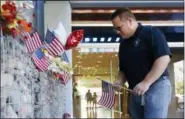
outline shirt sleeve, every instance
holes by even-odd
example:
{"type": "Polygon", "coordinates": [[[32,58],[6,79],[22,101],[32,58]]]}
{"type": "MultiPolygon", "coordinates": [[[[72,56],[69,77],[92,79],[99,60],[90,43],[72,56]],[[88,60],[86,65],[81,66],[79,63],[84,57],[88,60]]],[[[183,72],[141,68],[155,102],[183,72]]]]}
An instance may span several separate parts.
{"type": "Polygon", "coordinates": [[[165,55],[169,55],[171,59],[172,55],[172,54],[169,47],[166,39],[164,35],[160,30],[156,28],[152,28],[152,42],[151,46],[152,50],[151,48],[152,52],[152,55],[154,59],[155,60],[160,57],[165,55]]]}

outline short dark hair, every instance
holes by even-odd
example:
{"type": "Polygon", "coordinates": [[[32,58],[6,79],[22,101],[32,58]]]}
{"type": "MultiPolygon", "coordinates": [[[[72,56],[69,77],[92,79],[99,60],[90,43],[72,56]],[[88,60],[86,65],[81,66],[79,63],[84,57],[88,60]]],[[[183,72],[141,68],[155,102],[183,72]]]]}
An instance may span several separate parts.
{"type": "Polygon", "coordinates": [[[134,20],[135,18],[135,16],[134,15],[129,8],[120,8],[115,11],[114,12],[111,16],[111,20],[112,20],[118,16],[121,18],[122,18],[123,13],[124,15],[124,16],[133,18],[134,20]]]}

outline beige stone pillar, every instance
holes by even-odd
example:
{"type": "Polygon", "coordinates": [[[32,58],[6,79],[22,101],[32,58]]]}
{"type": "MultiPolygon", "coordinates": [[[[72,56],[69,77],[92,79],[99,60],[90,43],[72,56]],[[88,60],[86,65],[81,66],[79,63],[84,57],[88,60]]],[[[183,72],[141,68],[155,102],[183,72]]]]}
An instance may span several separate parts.
{"type": "Polygon", "coordinates": [[[169,78],[172,86],[172,93],[171,102],[169,106],[168,117],[169,118],[175,118],[176,116],[176,105],[175,90],[175,80],[174,71],[174,67],[173,62],[171,62],[168,67],[169,74],[169,78]]]}

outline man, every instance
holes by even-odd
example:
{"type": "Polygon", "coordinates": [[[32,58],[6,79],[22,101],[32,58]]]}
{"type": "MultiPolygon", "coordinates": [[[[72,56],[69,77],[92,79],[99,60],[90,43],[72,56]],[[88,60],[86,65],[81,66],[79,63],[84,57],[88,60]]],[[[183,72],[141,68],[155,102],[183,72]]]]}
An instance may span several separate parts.
{"type": "Polygon", "coordinates": [[[122,85],[120,84],[128,81],[129,87],[132,91],[130,96],[128,109],[130,114],[132,118],[166,118],[168,114],[168,106],[170,102],[171,96],[171,85],[168,79],[168,74],[167,67],[170,61],[171,53],[166,40],[164,34],[157,29],[151,26],[144,26],[140,23],[137,22],[135,17],[131,11],[127,8],[122,8],[117,10],[112,14],[111,18],[114,28],[117,33],[122,36],[123,40],[120,42],[119,51],[119,66],[118,79],[115,83],[115,86],[122,85]]]}
{"type": "Polygon", "coordinates": [[[97,97],[97,95],[95,91],[92,98],[93,102],[93,106],[96,110],[97,97]]]}
{"type": "Polygon", "coordinates": [[[90,105],[91,108],[92,95],[89,89],[88,92],[86,94],[87,106],[88,108],[88,102],[90,105]]]}

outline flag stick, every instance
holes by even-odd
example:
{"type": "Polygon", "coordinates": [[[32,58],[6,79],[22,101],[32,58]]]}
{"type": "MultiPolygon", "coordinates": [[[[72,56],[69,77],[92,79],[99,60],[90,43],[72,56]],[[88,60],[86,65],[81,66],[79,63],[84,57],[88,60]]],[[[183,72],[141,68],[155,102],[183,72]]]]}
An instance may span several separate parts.
{"type": "MultiPolygon", "coordinates": [[[[133,91],[129,89],[122,86],[117,86],[124,89],[130,92],[134,92],[133,91]]],[[[104,80],[102,80],[98,78],[96,79],[103,81],[104,81],[111,84],[111,83],[104,80]]],[[[113,85],[113,84],[112,83],[112,85],[113,85]]]]}
{"type": "MultiPolygon", "coordinates": [[[[112,60],[110,60],[110,84],[112,81],[112,60]]],[[[114,117],[113,107],[111,110],[111,118],[115,118],[114,117]]]]}
{"type": "Polygon", "coordinates": [[[119,102],[119,115],[121,119],[121,117],[122,113],[120,113],[121,111],[121,96],[120,92],[118,92],[119,102]]]}

